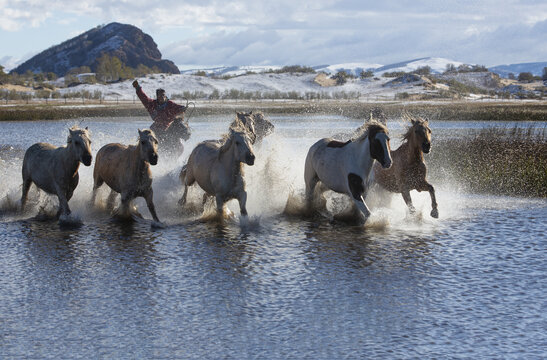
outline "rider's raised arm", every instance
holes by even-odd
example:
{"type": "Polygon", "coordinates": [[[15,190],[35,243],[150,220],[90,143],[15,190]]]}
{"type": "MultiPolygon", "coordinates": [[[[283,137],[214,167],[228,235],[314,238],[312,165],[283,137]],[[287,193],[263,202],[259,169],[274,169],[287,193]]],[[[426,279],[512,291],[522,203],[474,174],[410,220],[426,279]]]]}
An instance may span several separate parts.
{"type": "Polygon", "coordinates": [[[142,103],[148,111],[152,110],[152,108],[154,100],[150,98],[146,95],[142,89],[142,88],[138,83],[136,79],[133,83],[134,88],[135,86],[137,96],[138,96],[142,103]]]}

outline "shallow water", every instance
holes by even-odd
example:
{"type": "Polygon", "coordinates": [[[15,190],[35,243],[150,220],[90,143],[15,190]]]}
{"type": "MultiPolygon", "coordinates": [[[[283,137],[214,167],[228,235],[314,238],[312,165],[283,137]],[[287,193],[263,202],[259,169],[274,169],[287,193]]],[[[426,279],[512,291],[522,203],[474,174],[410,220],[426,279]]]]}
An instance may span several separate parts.
{"type": "MultiPolygon", "coordinates": [[[[365,228],[323,218],[310,219],[282,214],[288,197],[301,193],[304,161],[307,149],[318,137],[353,131],[359,124],[343,117],[271,117],[277,131],[256,149],[256,166],[245,168],[249,197],[249,224],[241,224],[236,201],[229,204],[236,216],[221,222],[181,213],[176,203],[182,192],[177,175],[190,150],[199,140],[219,137],[231,118],[191,118],[193,134],[181,159],[166,159],[153,169],[155,200],[159,217],[168,227],[152,230],[150,216],[142,199],[136,202],[145,219],[130,223],[117,222],[104,211],[89,209],[92,168],[80,167],[81,182],[70,205],[81,226],[62,226],[50,218],[35,220],[39,206],[48,214],[57,202],[32,192],[32,208],[22,215],[11,211],[20,193],[20,169],[24,149],[36,141],[65,142],[68,122],[0,123],[0,166],[3,186],[0,190],[0,356],[4,358],[352,358],[544,358],[547,350],[545,284],[547,200],[484,196],[458,192],[457,184],[445,184],[439,174],[432,173],[431,181],[437,187],[440,219],[431,219],[428,194],[412,192],[418,215],[409,216],[399,195],[390,202],[374,191],[368,198],[373,213],[365,228]]],[[[135,142],[138,128],[148,127],[148,118],[136,119],[85,119],[82,124],[91,128],[94,154],[106,142],[135,142]]],[[[476,127],[465,123],[433,123],[434,138],[476,127]]],[[[331,196],[328,208],[335,212],[346,206],[343,197],[331,196]]],[[[194,188],[189,199],[197,203],[202,195],[194,188]]],[[[394,135],[401,131],[400,125],[388,124],[394,135]]]]}

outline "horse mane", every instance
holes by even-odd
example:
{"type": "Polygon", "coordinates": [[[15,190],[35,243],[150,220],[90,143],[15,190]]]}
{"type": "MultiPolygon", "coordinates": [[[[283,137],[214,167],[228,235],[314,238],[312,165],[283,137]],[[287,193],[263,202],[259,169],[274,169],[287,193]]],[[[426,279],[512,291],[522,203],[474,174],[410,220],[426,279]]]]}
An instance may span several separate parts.
{"type": "Polygon", "coordinates": [[[424,125],[422,126],[428,127],[428,120],[421,117],[414,117],[408,114],[403,114],[403,120],[409,122],[410,122],[411,125],[406,129],[406,132],[402,135],[403,141],[407,141],[409,140],[413,130],[415,126],[420,125],[424,125]]]}
{"type": "Polygon", "coordinates": [[[90,139],[88,135],[89,135],[89,131],[87,127],[84,129],[79,128],[77,125],[75,125],[69,128],[69,134],[67,138],[67,144],[70,144],[72,141],[72,133],[77,134],[85,138],[89,141],[90,139]]]}
{"type": "Polygon", "coordinates": [[[350,141],[362,141],[366,139],[368,136],[369,140],[370,138],[374,138],[378,132],[383,132],[387,134],[388,134],[388,130],[386,126],[376,121],[372,121],[365,123],[360,130],[360,132],[350,141]]]}

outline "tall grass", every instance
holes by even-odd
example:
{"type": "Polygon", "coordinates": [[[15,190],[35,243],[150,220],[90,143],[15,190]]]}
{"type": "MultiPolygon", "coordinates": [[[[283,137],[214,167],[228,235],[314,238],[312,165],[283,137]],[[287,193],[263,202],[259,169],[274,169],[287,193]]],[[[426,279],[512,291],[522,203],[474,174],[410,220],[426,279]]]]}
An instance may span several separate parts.
{"type": "Polygon", "coordinates": [[[435,151],[431,154],[429,162],[433,169],[446,175],[455,180],[467,190],[474,193],[487,193],[491,194],[542,197],[547,197],[547,126],[539,129],[531,127],[527,128],[517,127],[509,129],[497,128],[489,128],[483,129],[462,139],[447,139],[436,142],[435,151]]]}

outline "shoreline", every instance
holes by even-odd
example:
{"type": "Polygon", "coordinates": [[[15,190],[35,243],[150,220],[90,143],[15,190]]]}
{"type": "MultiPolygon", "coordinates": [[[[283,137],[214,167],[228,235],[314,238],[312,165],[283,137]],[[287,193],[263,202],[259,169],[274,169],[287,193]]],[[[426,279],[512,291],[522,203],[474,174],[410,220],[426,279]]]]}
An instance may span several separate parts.
{"type": "MultiPolygon", "coordinates": [[[[445,101],[390,101],[364,102],[356,100],[316,100],[312,101],[292,100],[247,100],[197,100],[195,110],[192,116],[199,116],[232,113],[236,111],[260,111],[266,114],[324,114],[341,115],[359,119],[368,119],[373,108],[380,108],[390,119],[399,117],[404,113],[424,117],[430,120],[468,121],[479,120],[524,121],[547,121],[547,101],[445,101]]],[[[16,103],[0,104],[0,121],[60,120],[87,117],[115,117],[148,116],[147,112],[140,103],[133,101],[123,101],[103,102],[88,100],[84,102],[80,100],[72,102],[56,102],[16,103]]],[[[184,100],[174,100],[179,103],[184,104],[184,100]]]]}

